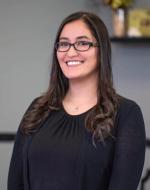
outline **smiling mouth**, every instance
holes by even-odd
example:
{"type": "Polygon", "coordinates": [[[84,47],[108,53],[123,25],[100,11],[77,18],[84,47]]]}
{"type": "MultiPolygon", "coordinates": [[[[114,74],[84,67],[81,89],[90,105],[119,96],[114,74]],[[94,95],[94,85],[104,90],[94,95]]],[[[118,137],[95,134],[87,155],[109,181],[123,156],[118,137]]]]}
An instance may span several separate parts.
{"type": "Polygon", "coordinates": [[[65,63],[69,66],[73,66],[78,65],[85,63],[82,61],[68,61],[65,63]]]}

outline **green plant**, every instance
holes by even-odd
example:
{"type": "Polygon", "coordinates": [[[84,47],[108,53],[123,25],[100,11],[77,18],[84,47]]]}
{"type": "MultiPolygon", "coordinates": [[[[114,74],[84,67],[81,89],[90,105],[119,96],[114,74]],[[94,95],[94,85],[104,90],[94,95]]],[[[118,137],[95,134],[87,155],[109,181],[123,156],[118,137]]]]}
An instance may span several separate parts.
{"type": "Polygon", "coordinates": [[[114,9],[120,8],[124,8],[130,6],[133,2],[135,0],[103,0],[105,5],[109,5],[110,6],[114,9]]]}

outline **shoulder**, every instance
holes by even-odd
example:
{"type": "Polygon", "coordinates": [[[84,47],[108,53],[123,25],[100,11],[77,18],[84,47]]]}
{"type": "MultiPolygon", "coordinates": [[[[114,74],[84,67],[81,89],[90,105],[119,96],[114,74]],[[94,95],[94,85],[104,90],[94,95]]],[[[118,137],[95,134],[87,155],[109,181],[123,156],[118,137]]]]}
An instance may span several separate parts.
{"type": "Polygon", "coordinates": [[[32,100],[27,109],[26,112],[32,109],[35,105],[41,98],[41,96],[39,97],[37,97],[32,100]]]}
{"type": "Polygon", "coordinates": [[[131,132],[135,134],[142,135],[142,133],[144,137],[145,129],[145,128],[143,116],[140,106],[134,101],[123,97],[120,102],[120,104],[117,113],[116,117],[115,124],[118,130],[118,132],[121,132],[122,134],[131,133],[131,132]]]}
{"type": "Polygon", "coordinates": [[[141,109],[137,102],[133,101],[135,100],[128,99],[124,97],[121,97],[121,98],[118,108],[117,114],[118,116],[125,115],[127,114],[128,116],[129,112],[132,112],[133,110],[140,113],[141,111],[141,109]]]}
{"type": "Polygon", "coordinates": [[[36,97],[36,99],[35,97],[27,107],[26,111],[25,111],[23,116],[19,125],[18,131],[19,133],[23,132],[22,129],[22,125],[24,121],[25,117],[27,117],[28,113],[32,110],[33,110],[36,104],[40,98],[41,97],[36,97]]]}

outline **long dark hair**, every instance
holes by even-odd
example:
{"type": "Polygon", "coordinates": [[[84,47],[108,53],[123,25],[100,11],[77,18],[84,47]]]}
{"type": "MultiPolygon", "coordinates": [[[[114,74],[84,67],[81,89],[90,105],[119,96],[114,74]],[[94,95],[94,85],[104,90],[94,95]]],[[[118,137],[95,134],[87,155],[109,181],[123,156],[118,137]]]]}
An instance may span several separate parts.
{"type": "Polygon", "coordinates": [[[102,20],[96,15],[92,13],[86,12],[77,12],[70,15],[66,18],[64,20],[61,24],[56,35],[53,51],[52,65],[50,77],[50,81],[48,89],[44,94],[35,101],[31,107],[24,116],[22,124],[23,131],[27,134],[31,133],[37,129],[40,125],[46,118],[51,111],[54,110],[60,109],[62,105],[62,101],[69,87],[68,79],[63,74],[58,62],[56,54],[55,44],[59,41],[59,37],[62,30],[65,25],[70,22],[78,20],[82,20],[86,24],[93,35],[97,41],[99,45],[98,52],[98,58],[97,56],[98,64],[99,76],[97,92],[97,99],[98,99],[97,103],[88,113],[86,117],[85,124],[86,128],[93,133],[93,139],[98,139],[102,140],[107,136],[111,135],[111,130],[114,125],[114,121],[118,106],[119,102],[119,97],[116,93],[113,87],[113,82],[111,64],[111,47],[108,32],[106,27],[102,20]]]}

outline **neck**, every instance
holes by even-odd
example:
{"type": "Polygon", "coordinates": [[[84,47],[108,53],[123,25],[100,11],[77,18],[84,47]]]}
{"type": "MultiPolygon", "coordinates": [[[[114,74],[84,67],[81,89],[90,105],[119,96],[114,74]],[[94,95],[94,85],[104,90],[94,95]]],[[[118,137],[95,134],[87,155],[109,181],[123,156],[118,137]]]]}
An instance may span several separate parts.
{"type": "Polygon", "coordinates": [[[90,81],[88,78],[81,80],[77,79],[71,80],[69,82],[69,89],[65,97],[64,101],[71,102],[77,105],[81,105],[87,103],[95,105],[97,101],[97,79],[95,76],[92,80],[90,77],[90,81]]]}

